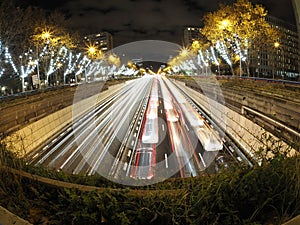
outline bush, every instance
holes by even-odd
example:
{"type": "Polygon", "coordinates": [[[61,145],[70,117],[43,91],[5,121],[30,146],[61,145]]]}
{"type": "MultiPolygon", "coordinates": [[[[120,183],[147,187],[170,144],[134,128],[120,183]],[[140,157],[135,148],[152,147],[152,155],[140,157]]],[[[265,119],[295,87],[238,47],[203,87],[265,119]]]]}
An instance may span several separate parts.
{"type": "MultiPolygon", "coordinates": [[[[294,216],[300,213],[300,158],[296,156],[291,158],[283,158],[271,160],[253,168],[246,168],[236,167],[219,174],[215,175],[185,179],[172,179],[150,186],[139,188],[127,188],[115,185],[99,177],[98,186],[103,181],[103,186],[108,185],[118,189],[107,188],[101,191],[81,191],[77,189],[69,189],[46,184],[33,179],[23,177],[1,166],[0,173],[0,204],[20,216],[34,224],[46,223],[51,224],[234,224],[280,224],[294,216]]],[[[93,178],[78,176],[71,176],[41,168],[26,166],[28,171],[44,174],[64,180],[71,181],[76,180],[83,183],[93,178]]],[[[2,149],[1,158],[5,158],[5,164],[11,163],[15,165],[14,156],[2,149]]]]}

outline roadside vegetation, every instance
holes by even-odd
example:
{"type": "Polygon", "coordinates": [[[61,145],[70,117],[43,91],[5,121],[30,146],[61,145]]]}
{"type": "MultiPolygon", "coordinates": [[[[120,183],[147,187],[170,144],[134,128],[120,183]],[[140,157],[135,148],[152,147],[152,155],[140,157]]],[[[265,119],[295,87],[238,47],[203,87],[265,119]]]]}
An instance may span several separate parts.
{"type": "MultiPolygon", "coordinates": [[[[17,159],[12,153],[6,151],[5,146],[0,147],[0,160],[1,164],[0,175],[0,204],[12,212],[34,224],[250,224],[281,224],[300,213],[300,158],[296,156],[288,158],[285,154],[276,154],[273,159],[264,159],[262,165],[251,168],[244,166],[235,167],[218,174],[186,179],[171,179],[161,183],[150,186],[135,188],[117,185],[99,176],[88,177],[83,175],[73,176],[41,167],[27,166],[21,159],[17,159]],[[90,191],[83,191],[78,188],[65,188],[44,183],[36,179],[27,178],[8,168],[25,171],[42,176],[64,181],[106,188],[90,191]]],[[[260,149],[260,153],[270,151],[270,149],[260,149]]]]}

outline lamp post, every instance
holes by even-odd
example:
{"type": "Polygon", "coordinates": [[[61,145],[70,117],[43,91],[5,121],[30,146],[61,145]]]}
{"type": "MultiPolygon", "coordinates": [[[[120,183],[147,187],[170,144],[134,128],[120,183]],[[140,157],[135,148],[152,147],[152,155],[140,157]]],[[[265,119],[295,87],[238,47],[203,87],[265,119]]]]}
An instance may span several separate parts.
{"type": "Polygon", "coordinates": [[[275,63],[276,59],[276,55],[275,57],[276,50],[280,47],[280,43],[279,42],[275,42],[274,45],[273,57],[273,61],[272,76],[274,80],[275,78],[275,65],[276,61],[275,63]]]}
{"type": "Polygon", "coordinates": [[[227,19],[223,19],[225,20],[222,20],[219,26],[220,29],[222,30],[227,29],[230,25],[230,21],[227,19]]]}
{"type": "Polygon", "coordinates": [[[241,78],[242,75],[242,70],[241,57],[240,55],[236,55],[236,60],[239,60],[239,72],[241,78]]]}
{"type": "MultiPolygon", "coordinates": [[[[39,67],[39,59],[40,61],[39,56],[40,52],[39,51],[39,46],[40,42],[39,41],[36,47],[37,55],[36,54],[37,62],[36,60],[37,67],[37,71],[38,83],[38,87],[40,90],[41,86],[40,72],[39,67]]],[[[50,31],[46,30],[43,30],[45,31],[41,31],[43,32],[38,36],[43,42],[44,44],[44,42],[49,40],[52,34],[50,31]]]]}

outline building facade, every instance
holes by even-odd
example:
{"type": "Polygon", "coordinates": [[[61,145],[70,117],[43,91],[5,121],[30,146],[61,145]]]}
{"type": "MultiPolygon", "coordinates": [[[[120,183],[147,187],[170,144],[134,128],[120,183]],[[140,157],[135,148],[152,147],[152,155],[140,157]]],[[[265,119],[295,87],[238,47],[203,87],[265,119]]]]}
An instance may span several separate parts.
{"type": "Polygon", "coordinates": [[[299,77],[299,62],[300,58],[299,49],[299,38],[296,26],[288,23],[280,19],[276,18],[272,16],[267,16],[266,21],[274,28],[278,29],[282,35],[278,42],[278,43],[266,50],[262,50],[258,53],[250,55],[250,71],[252,75],[257,76],[280,78],[285,79],[285,78],[296,79],[299,77]]]}
{"type": "Polygon", "coordinates": [[[195,27],[186,27],[184,30],[184,36],[183,38],[184,46],[190,46],[193,42],[193,41],[201,39],[202,36],[200,32],[201,30],[201,28],[195,27]]]}
{"type": "MultiPolygon", "coordinates": [[[[282,37],[278,40],[278,44],[268,49],[261,49],[258,53],[249,51],[249,67],[251,76],[269,77],[272,78],[283,79],[287,78],[294,79],[299,79],[300,69],[300,38],[298,34],[297,27],[282,20],[271,16],[267,16],[266,21],[273,27],[279,30],[282,35],[282,37]]],[[[203,37],[200,32],[202,28],[192,27],[188,27],[184,29],[184,45],[189,46],[196,40],[202,39],[203,37]]],[[[246,69],[242,67],[242,71],[246,72],[246,69]]]]}
{"type": "Polygon", "coordinates": [[[84,43],[87,45],[92,45],[98,48],[98,50],[100,50],[105,53],[105,52],[110,51],[113,47],[113,39],[111,34],[107,32],[100,32],[102,33],[88,35],[84,37],[84,43]]]}

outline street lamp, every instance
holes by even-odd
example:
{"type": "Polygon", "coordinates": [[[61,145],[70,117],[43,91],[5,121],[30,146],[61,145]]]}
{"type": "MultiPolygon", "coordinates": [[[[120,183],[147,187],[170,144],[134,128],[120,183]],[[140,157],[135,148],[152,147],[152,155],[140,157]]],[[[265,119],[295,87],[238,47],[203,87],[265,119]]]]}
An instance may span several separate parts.
{"type": "Polygon", "coordinates": [[[188,49],[184,48],[180,51],[180,56],[184,58],[188,56],[189,52],[188,53],[188,49]]]}
{"type": "Polygon", "coordinates": [[[89,54],[93,55],[94,53],[95,55],[96,50],[97,49],[93,46],[90,46],[88,49],[89,54]]]}
{"type": "Polygon", "coordinates": [[[273,63],[272,74],[274,80],[275,78],[275,66],[276,56],[275,58],[276,48],[277,50],[280,46],[280,43],[276,41],[275,43],[274,41],[274,46],[273,59],[273,63]]]}
{"type": "Polygon", "coordinates": [[[41,35],[41,38],[45,40],[49,39],[51,35],[52,34],[48,31],[43,31],[41,35]]]}
{"type": "Polygon", "coordinates": [[[97,46],[93,45],[89,45],[88,47],[87,45],[86,51],[89,57],[89,58],[93,59],[97,59],[96,60],[101,58],[102,56],[103,58],[103,54],[102,51],[97,48],[97,46]]]}
{"type": "MultiPolygon", "coordinates": [[[[39,41],[36,47],[36,52],[37,56],[36,54],[37,59],[36,63],[37,69],[38,87],[40,90],[41,86],[40,75],[39,64],[39,41]]],[[[49,30],[45,30],[39,35],[37,35],[37,38],[43,41],[48,41],[50,38],[52,34],[49,30]]]]}
{"type": "Polygon", "coordinates": [[[230,20],[226,19],[225,19],[221,21],[219,27],[221,30],[227,29],[230,25],[230,20]]]}

